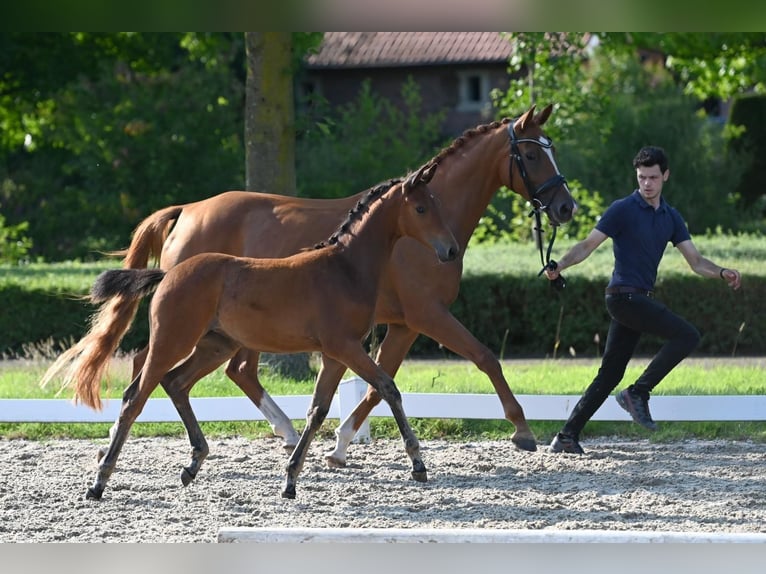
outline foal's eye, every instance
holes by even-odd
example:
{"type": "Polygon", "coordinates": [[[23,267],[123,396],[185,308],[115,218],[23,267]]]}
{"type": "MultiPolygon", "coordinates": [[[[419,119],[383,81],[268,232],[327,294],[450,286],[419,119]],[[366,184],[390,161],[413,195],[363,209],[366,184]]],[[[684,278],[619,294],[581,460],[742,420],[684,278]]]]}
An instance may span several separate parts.
{"type": "Polygon", "coordinates": [[[426,212],[426,208],[424,206],[420,205],[421,206],[417,206],[416,209],[417,213],[422,214],[426,212]]]}

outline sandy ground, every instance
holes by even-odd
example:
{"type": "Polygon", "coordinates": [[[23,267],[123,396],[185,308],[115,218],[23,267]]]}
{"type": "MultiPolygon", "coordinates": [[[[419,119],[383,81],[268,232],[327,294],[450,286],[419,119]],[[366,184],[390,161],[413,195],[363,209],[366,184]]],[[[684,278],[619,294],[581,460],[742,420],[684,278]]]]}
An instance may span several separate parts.
{"type": "Polygon", "coordinates": [[[586,456],[552,454],[544,444],[534,454],[517,450],[509,441],[452,442],[441,440],[422,441],[423,456],[430,473],[428,483],[418,483],[409,478],[410,465],[399,440],[377,440],[365,445],[351,445],[347,469],[327,469],[323,455],[333,447],[329,440],[315,440],[298,483],[296,500],[280,498],[286,458],[277,439],[210,439],[211,453],[193,485],[182,487],[179,475],[191,449],[184,438],[129,438],[101,502],[85,501],[83,495],[95,476],[97,448],[107,440],[0,441],[0,542],[215,542],[219,528],[237,526],[559,529],[657,530],[685,532],[766,532],[766,443],[718,441],[688,441],[666,444],[603,438],[586,442],[586,456]]]}

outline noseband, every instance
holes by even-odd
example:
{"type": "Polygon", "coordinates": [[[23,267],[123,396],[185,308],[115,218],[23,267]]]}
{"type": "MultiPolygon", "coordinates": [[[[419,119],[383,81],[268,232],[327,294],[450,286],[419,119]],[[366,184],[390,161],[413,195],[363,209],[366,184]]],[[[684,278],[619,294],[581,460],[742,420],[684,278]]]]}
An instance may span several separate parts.
{"type": "MultiPolygon", "coordinates": [[[[549,149],[553,146],[552,141],[545,141],[529,138],[517,138],[514,128],[515,120],[509,124],[508,129],[510,139],[511,159],[509,166],[509,182],[512,182],[512,175],[514,162],[518,165],[518,169],[533,207],[532,211],[529,216],[535,215],[535,230],[537,234],[537,243],[539,247],[541,262],[544,268],[538,273],[538,277],[548,268],[556,269],[557,263],[550,257],[559,224],[552,224],[553,230],[544,258],[543,251],[541,213],[549,209],[549,205],[543,204],[542,195],[555,186],[565,184],[566,180],[563,175],[557,174],[542,183],[538,188],[534,190],[526,170],[518,143],[533,143],[545,149],[549,149]]],[[[550,284],[559,291],[564,288],[566,284],[564,277],[560,275],[550,284]]]]}

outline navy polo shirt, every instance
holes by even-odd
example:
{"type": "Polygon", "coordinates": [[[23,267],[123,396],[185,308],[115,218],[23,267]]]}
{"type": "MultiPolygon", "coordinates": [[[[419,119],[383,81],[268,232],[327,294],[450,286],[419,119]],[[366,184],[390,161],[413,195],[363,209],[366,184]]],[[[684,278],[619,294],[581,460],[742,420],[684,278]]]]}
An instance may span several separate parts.
{"type": "Polygon", "coordinates": [[[656,210],[644,200],[637,189],[631,195],[613,202],[607,209],[597,223],[596,228],[612,239],[615,263],[611,279],[608,286],[629,286],[652,291],[656,280],[658,267],[669,241],[674,245],[689,239],[690,235],[686,226],[678,211],[661,199],[660,206],[656,210]]]}

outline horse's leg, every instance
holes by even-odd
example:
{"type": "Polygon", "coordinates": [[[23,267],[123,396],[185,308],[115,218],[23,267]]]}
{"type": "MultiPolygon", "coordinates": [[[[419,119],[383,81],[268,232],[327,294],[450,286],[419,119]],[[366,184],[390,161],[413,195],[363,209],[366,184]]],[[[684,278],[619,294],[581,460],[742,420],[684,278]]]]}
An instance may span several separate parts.
{"type": "Polygon", "coordinates": [[[164,377],[161,383],[174,405],[185,427],[192,448],[191,461],[189,465],[181,470],[181,482],[186,487],[196,476],[202,464],[209,452],[208,444],[190,404],[189,395],[191,388],[202,378],[213,371],[234,354],[239,347],[237,343],[215,332],[208,332],[197,344],[191,356],[164,377]]]}
{"type": "Polygon", "coordinates": [[[420,455],[419,443],[409,424],[403,409],[401,395],[392,378],[376,363],[366,354],[362,346],[345,349],[342,354],[337,354],[347,366],[371,385],[388,404],[396,421],[404,442],[405,449],[413,464],[412,476],[415,480],[423,482],[427,481],[427,471],[420,455]]]}
{"type": "Polygon", "coordinates": [[[299,435],[295,430],[291,421],[262,386],[258,377],[258,370],[259,352],[241,348],[231,360],[227,366],[226,371],[227,376],[237,384],[263,414],[268,421],[275,435],[282,437],[284,449],[289,452],[293,451],[299,439],[299,435]]]}
{"type": "Polygon", "coordinates": [[[537,451],[537,441],[527,422],[522,408],[510,388],[505,378],[499,361],[491,350],[479,341],[442,305],[434,305],[429,307],[418,309],[417,315],[413,316],[408,312],[407,319],[409,327],[433,339],[445,347],[471,361],[488,376],[501,402],[505,416],[516,428],[511,440],[518,448],[529,451],[537,451]]]}
{"type": "MultiPolygon", "coordinates": [[[[334,450],[326,455],[326,462],[329,466],[338,468],[345,467],[347,450],[354,437],[363,423],[375,406],[380,403],[381,399],[380,395],[372,386],[368,386],[366,395],[335,431],[336,437],[336,445],[334,450]]],[[[389,324],[384,338],[378,350],[376,361],[389,376],[394,377],[411,346],[419,334],[403,325],[389,324]]]]}
{"type": "Polygon", "coordinates": [[[298,441],[296,446],[289,458],[286,468],[286,476],[285,483],[282,493],[282,498],[294,499],[296,495],[296,483],[303,466],[307,450],[317,431],[326,417],[335,391],[342,376],[346,370],[346,365],[323,354],[322,359],[322,366],[318,374],[310,406],[306,418],[306,426],[298,441]]]}

